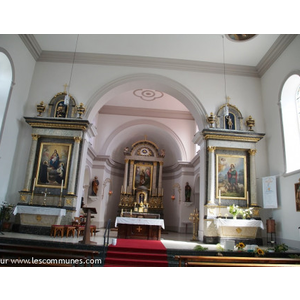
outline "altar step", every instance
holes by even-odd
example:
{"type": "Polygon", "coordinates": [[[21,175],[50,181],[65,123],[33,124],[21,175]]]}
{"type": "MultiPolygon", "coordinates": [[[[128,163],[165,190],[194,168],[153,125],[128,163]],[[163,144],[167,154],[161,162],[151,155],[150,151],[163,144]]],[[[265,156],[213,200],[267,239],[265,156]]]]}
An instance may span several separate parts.
{"type": "Polygon", "coordinates": [[[104,263],[104,267],[168,267],[168,263],[166,249],[160,241],[136,240],[128,240],[118,239],[118,242],[116,246],[110,245],[107,250],[106,257],[104,263]]]}

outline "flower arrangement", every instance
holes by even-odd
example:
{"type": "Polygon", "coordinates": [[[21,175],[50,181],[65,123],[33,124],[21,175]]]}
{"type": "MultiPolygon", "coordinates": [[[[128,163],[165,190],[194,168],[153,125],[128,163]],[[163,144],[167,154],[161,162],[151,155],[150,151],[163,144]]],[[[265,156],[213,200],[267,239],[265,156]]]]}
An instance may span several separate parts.
{"type": "Polygon", "coordinates": [[[265,254],[264,250],[258,247],[257,247],[254,252],[256,256],[264,256],[265,254]]]}
{"type": "Polygon", "coordinates": [[[230,214],[232,214],[235,219],[237,215],[241,213],[241,209],[239,208],[240,207],[234,204],[233,204],[228,207],[227,208],[230,214]]]}
{"type": "Polygon", "coordinates": [[[253,207],[252,209],[252,207],[244,210],[242,210],[242,214],[244,219],[249,218],[251,218],[252,214],[253,207]]]}
{"type": "Polygon", "coordinates": [[[236,243],[237,250],[242,251],[244,250],[245,246],[246,245],[242,242],[241,242],[237,244],[236,243]]]}

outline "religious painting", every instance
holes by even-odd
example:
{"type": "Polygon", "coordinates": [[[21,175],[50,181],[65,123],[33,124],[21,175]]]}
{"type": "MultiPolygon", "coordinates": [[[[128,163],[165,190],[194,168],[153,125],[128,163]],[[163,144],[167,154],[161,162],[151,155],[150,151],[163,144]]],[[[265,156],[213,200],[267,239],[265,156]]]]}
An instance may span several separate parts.
{"type": "Polygon", "coordinates": [[[296,207],[296,211],[299,212],[300,210],[300,180],[299,178],[299,182],[295,184],[295,195],[296,207]]]}
{"type": "Polygon", "coordinates": [[[220,196],[223,198],[232,199],[242,200],[246,200],[247,194],[246,161],[246,156],[240,155],[235,155],[217,154],[216,157],[216,199],[220,196]]]}
{"type": "Polygon", "coordinates": [[[149,190],[151,189],[152,181],[153,166],[150,164],[140,163],[138,163],[134,165],[134,182],[133,180],[134,185],[134,189],[141,188],[141,187],[145,188],[149,190]]]}
{"type": "Polygon", "coordinates": [[[41,143],[40,151],[39,154],[37,171],[36,178],[36,186],[38,187],[65,188],[67,187],[67,181],[69,169],[72,144],[58,143],[41,143]]]}

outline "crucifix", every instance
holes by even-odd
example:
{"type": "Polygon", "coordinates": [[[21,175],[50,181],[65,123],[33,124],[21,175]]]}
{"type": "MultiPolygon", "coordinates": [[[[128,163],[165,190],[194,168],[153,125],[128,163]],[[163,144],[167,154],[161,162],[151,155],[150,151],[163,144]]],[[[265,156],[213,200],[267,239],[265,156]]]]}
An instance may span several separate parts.
{"type": "Polygon", "coordinates": [[[46,206],[47,194],[50,194],[50,192],[47,192],[47,188],[46,188],[44,193],[44,197],[43,206],[46,206]]]}
{"type": "Polygon", "coordinates": [[[142,228],[140,226],[135,229],[140,233],[142,230],[142,228]]]}
{"type": "Polygon", "coordinates": [[[67,93],[67,90],[68,84],[64,84],[63,87],[64,85],[64,93],[68,94],[67,93]]]}

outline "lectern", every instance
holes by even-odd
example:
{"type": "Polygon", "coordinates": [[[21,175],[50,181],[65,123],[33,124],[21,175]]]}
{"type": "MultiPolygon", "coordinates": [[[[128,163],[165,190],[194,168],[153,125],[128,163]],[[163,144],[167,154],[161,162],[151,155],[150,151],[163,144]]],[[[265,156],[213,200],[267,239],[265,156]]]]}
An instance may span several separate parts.
{"type": "Polygon", "coordinates": [[[96,208],[90,207],[84,207],[82,208],[84,212],[87,216],[86,217],[86,222],[85,227],[83,240],[81,241],[79,241],[79,243],[86,244],[96,244],[96,242],[90,241],[90,230],[91,218],[91,214],[97,214],[97,212],[96,208]]]}

